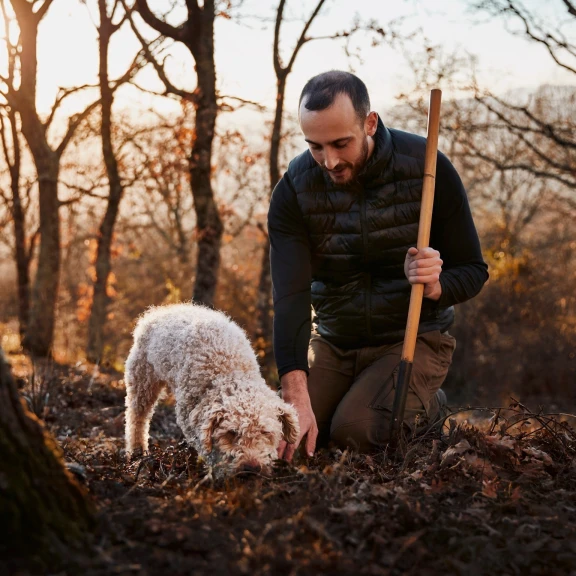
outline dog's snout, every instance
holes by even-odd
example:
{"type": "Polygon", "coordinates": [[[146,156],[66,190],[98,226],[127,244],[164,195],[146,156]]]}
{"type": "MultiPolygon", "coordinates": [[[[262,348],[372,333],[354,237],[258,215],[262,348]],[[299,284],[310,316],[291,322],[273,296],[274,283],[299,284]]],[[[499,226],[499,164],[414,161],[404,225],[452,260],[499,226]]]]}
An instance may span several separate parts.
{"type": "Polygon", "coordinates": [[[257,462],[245,462],[241,467],[241,471],[244,472],[251,473],[255,473],[260,472],[262,468],[261,465],[257,462]]]}

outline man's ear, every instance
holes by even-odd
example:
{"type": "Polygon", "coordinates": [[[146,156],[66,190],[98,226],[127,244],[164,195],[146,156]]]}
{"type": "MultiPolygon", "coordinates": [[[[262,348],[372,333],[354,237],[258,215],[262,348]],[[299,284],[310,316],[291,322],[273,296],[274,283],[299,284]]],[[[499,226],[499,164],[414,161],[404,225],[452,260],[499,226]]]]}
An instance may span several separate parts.
{"type": "Polygon", "coordinates": [[[282,430],[284,438],[288,443],[294,444],[298,439],[300,429],[299,428],[298,416],[295,410],[291,405],[284,403],[278,407],[279,418],[282,424],[282,430]]]}
{"type": "Polygon", "coordinates": [[[378,124],[378,114],[372,110],[367,116],[365,122],[365,130],[366,134],[370,136],[374,136],[376,132],[378,124]]]}
{"type": "Polygon", "coordinates": [[[212,438],[214,431],[221,421],[223,417],[221,412],[215,412],[208,418],[208,423],[203,426],[201,430],[202,432],[202,444],[207,454],[211,453],[213,445],[212,444],[212,438]]]}

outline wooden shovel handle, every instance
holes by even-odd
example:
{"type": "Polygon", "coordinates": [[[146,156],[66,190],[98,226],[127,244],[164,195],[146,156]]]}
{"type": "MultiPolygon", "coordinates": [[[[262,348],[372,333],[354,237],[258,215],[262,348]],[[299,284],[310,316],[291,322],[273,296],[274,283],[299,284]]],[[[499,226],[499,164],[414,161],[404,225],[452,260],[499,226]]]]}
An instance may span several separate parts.
{"type": "MultiPolygon", "coordinates": [[[[441,99],[441,89],[432,89],[430,95],[430,103],[429,110],[423,184],[417,244],[419,250],[429,245],[432,216],[438,147],[439,126],[441,99]]],[[[411,293],[407,323],[401,359],[409,362],[413,361],[421,310],[424,288],[424,284],[414,284],[411,289],[411,293]]]]}

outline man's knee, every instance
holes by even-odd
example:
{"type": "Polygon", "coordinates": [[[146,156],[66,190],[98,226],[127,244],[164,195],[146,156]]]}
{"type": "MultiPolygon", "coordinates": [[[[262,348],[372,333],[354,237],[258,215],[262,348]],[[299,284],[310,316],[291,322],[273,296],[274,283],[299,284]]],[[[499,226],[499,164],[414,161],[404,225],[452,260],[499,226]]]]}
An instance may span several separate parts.
{"type": "Polygon", "coordinates": [[[380,419],[378,420],[367,420],[345,423],[341,423],[337,422],[333,423],[330,434],[330,439],[341,448],[351,448],[363,453],[369,453],[385,449],[389,440],[389,421],[380,419]]]}

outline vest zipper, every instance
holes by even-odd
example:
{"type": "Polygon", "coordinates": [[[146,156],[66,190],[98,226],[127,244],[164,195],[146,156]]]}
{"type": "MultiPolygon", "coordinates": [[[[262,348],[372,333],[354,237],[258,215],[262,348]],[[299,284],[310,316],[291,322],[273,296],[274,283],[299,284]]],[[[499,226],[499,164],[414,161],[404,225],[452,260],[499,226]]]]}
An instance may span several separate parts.
{"type": "Polygon", "coordinates": [[[366,209],[365,192],[362,187],[360,190],[360,220],[363,244],[363,259],[365,266],[365,270],[363,275],[365,294],[365,322],[368,338],[371,338],[372,334],[370,313],[371,305],[371,274],[367,271],[368,261],[368,234],[366,216],[366,209]]]}

